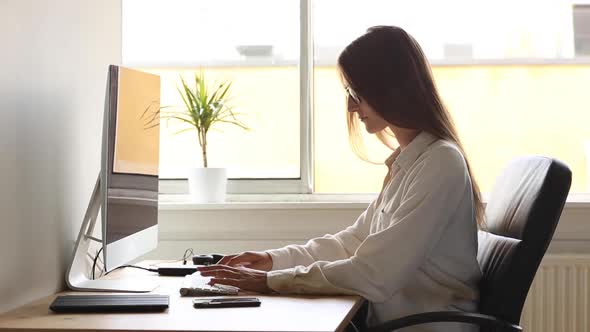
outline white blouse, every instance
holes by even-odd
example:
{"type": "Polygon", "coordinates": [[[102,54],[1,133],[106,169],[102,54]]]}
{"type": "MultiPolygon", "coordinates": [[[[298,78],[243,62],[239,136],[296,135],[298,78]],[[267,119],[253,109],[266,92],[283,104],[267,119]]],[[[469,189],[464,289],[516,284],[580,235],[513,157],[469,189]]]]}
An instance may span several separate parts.
{"type": "MultiPolygon", "coordinates": [[[[470,178],[464,158],[457,146],[423,131],[403,149],[398,148],[386,161],[389,169],[382,192],[358,218],[354,224],[336,234],[310,240],[304,245],[292,245],[268,251],[273,261],[273,269],[268,273],[267,286],[280,293],[329,294],[358,294],[369,301],[368,325],[372,326],[396,318],[421,312],[447,310],[476,311],[479,297],[478,286],[481,274],[477,259],[477,229],[470,178]]],[[[474,325],[454,323],[430,323],[407,328],[399,331],[478,331],[474,325]]]]}

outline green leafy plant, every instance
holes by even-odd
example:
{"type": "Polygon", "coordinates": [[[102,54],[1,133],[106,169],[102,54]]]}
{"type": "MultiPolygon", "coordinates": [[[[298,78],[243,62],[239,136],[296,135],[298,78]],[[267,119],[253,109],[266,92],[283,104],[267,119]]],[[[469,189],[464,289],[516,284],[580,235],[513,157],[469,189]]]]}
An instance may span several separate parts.
{"type": "Polygon", "coordinates": [[[201,147],[204,168],[208,167],[207,156],[207,135],[214,125],[218,123],[229,123],[240,127],[248,131],[250,129],[238,120],[232,106],[229,103],[231,99],[230,94],[230,89],[233,83],[229,81],[217,82],[210,84],[206,82],[204,72],[194,73],[194,85],[190,85],[180,76],[182,86],[177,88],[185,106],[181,111],[176,111],[167,113],[162,117],[175,119],[190,125],[190,128],[179,131],[178,133],[196,129],[198,136],[199,144],[201,147]]]}

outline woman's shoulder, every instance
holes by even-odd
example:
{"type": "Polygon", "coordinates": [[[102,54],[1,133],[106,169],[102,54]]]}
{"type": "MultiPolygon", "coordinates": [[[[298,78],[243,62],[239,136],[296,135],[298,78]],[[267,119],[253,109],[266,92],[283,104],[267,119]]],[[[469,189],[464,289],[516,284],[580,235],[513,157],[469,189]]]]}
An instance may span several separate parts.
{"type": "Polygon", "coordinates": [[[454,142],[447,140],[442,139],[438,139],[428,146],[418,160],[422,159],[423,160],[430,159],[430,160],[464,164],[465,160],[462,152],[460,148],[454,142]]]}
{"type": "Polygon", "coordinates": [[[413,168],[416,170],[424,169],[437,170],[441,172],[452,172],[454,171],[462,173],[468,170],[462,151],[454,142],[442,139],[438,139],[430,144],[417,159],[413,168]]]}

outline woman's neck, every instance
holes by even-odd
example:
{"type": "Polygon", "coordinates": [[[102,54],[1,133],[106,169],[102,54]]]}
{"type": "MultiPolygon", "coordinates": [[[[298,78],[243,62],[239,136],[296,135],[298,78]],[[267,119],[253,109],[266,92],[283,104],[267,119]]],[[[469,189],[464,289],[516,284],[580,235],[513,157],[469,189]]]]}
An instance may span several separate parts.
{"type": "Polygon", "coordinates": [[[397,127],[390,125],[390,128],[394,134],[402,150],[420,133],[420,130],[414,129],[410,129],[397,127]]]}

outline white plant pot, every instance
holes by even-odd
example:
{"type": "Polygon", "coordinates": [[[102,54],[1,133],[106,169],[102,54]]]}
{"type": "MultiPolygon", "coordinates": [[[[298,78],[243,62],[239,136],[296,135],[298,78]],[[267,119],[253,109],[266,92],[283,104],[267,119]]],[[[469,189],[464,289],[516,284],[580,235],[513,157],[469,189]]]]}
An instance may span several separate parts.
{"type": "Polygon", "coordinates": [[[198,203],[212,203],[225,202],[227,187],[227,168],[190,168],[188,171],[188,180],[189,190],[192,200],[198,203]]]}

